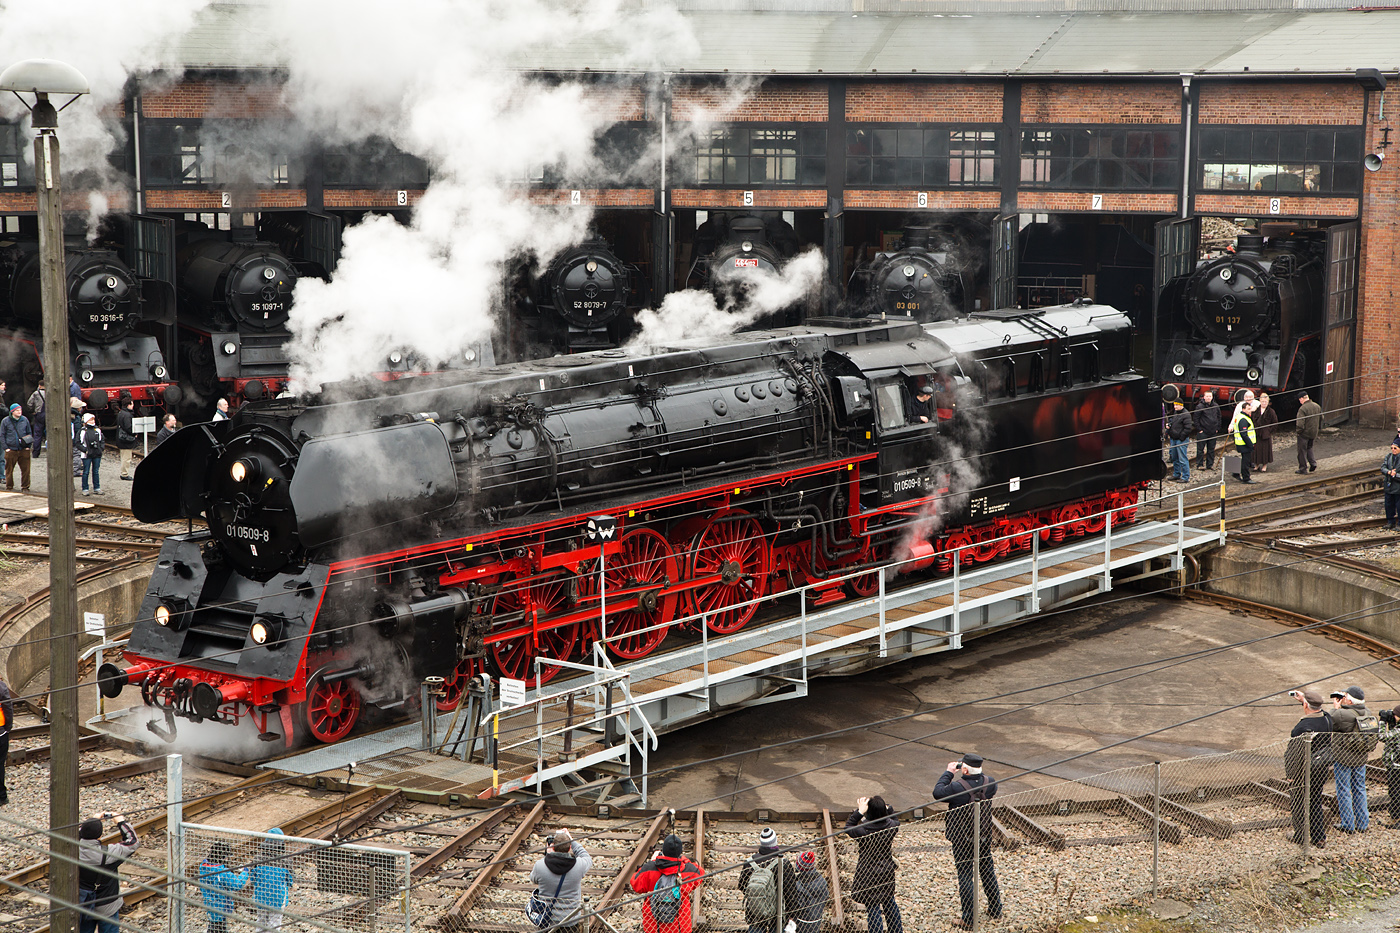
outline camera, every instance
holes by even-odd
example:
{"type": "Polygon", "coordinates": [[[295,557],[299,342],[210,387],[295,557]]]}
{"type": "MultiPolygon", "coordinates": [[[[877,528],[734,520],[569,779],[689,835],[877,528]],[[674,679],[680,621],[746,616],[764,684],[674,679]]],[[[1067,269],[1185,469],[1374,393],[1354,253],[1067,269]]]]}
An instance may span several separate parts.
{"type": "Polygon", "coordinates": [[[1396,713],[1392,710],[1380,710],[1377,715],[1380,721],[1392,728],[1396,727],[1397,721],[1396,713]]]}
{"type": "Polygon", "coordinates": [[[555,833],[551,832],[546,837],[546,843],[548,847],[553,847],[555,843],[555,833]]]}
{"type": "Polygon", "coordinates": [[[1301,692],[1296,690],[1291,690],[1288,692],[1288,696],[1295,699],[1301,696],[1301,692]]]}

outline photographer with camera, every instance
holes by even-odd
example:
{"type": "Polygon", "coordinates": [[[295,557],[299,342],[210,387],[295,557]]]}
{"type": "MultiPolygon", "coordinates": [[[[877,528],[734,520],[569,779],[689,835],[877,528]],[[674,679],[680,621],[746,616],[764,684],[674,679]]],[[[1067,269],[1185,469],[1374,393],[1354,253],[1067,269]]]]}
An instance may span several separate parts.
{"type": "Polygon", "coordinates": [[[581,913],[583,877],[592,868],[592,859],[581,844],[573,840],[570,831],[561,828],[547,838],[548,851],[532,868],[530,879],[537,887],[537,895],[545,908],[538,926],[557,930],[561,933],[574,933],[575,927],[582,933],[583,924],[578,924],[577,915],[581,913]]]}
{"type": "Polygon", "coordinates": [[[30,491],[31,449],[34,440],[31,423],[23,414],[21,404],[15,403],[9,406],[9,416],[0,421],[0,447],[4,450],[6,489],[14,490],[15,470],[17,466],[22,474],[22,491],[30,491]]]}
{"type": "Polygon", "coordinates": [[[997,782],[983,772],[984,759],[979,755],[968,753],[960,761],[950,762],[934,788],[933,798],[946,802],[949,808],[946,818],[945,833],[953,848],[961,907],[961,918],[951,922],[956,928],[971,929],[974,921],[974,895],[975,873],[980,876],[986,899],[987,915],[998,920],[1003,914],[1003,903],[991,851],[993,828],[991,800],[997,792],[997,782]],[[980,816],[977,842],[974,846],[973,802],[980,802],[980,816]]]}
{"type": "Polygon", "coordinates": [[[139,848],[139,840],[125,816],[102,812],[81,823],[79,827],[79,906],[108,919],[103,919],[84,914],[80,918],[80,933],[118,933],[119,928],[115,920],[122,904],[119,877],[119,866],[139,848]],[[104,845],[100,842],[103,831],[103,820],[112,819],[121,835],[120,842],[104,845]]]}
{"type": "Polygon", "coordinates": [[[1381,722],[1382,764],[1386,767],[1387,786],[1389,798],[1389,812],[1393,826],[1400,826],[1400,704],[1392,709],[1379,711],[1378,716],[1381,722]]]}
{"type": "Polygon", "coordinates": [[[1330,745],[1332,728],[1331,717],[1323,710],[1324,700],[1319,691],[1309,689],[1289,691],[1289,696],[1299,701],[1302,708],[1302,717],[1292,730],[1284,759],[1285,774],[1290,783],[1289,793],[1293,827],[1292,834],[1285,834],[1289,841],[1302,846],[1307,831],[1313,847],[1324,847],[1328,823],[1322,804],[1322,792],[1333,759],[1330,745]]]}

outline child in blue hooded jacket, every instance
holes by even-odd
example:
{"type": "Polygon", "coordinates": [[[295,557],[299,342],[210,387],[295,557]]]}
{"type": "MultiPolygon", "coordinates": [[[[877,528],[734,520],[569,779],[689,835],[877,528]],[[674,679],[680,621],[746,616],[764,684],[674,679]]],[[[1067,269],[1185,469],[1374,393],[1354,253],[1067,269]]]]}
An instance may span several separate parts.
{"type": "MultiPolygon", "coordinates": [[[[285,842],[274,838],[263,839],[260,845],[260,861],[250,869],[253,896],[258,905],[257,918],[260,929],[279,930],[283,922],[283,912],[289,900],[289,890],[295,883],[295,875],[287,860],[285,842]]],[[[273,828],[268,832],[276,836],[284,835],[280,828],[273,828]]]]}
{"type": "Polygon", "coordinates": [[[212,845],[209,854],[200,865],[198,871],[199,884],[208,915],[207,933],[228,933],[227,915],[234,910],[233,900],[227,895],[245,888],[249,879],[249,872],[245,869],[230,871],[227,866],[233,855],[232,848],[228,842],[220,841],[212,845]]]}

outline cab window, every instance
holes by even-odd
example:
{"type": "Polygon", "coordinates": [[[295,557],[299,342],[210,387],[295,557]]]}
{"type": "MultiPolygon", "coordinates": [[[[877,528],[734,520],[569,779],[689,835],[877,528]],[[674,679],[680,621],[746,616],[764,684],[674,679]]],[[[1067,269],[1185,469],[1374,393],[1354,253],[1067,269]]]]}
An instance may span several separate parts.
{"type": "Polygon", "coordinates": [[[875,388],[875,394],[879,423],[882,430],[896,429],[905,426],[907,422],[908,401],[907,392],[900,382],[881,384],[875,388]]]}

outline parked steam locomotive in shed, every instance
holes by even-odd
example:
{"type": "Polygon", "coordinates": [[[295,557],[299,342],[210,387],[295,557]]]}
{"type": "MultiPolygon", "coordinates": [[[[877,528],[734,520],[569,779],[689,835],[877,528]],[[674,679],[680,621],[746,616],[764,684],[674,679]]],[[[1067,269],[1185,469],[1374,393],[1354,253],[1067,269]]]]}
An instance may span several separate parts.
{"type": "Polygon", "coordinates": [[[904,227],[899,249],[877,252],[870,261],[857,266],[848,284],[848,298],[858,314],[909,316],[921,322],[951,319],[971,312],[975,284],[965,274],[947,243],[933,243],[931,228],[924,226],[904,227]]]}
{"type": "Polygon", "coordinates": [[[1160,381],[1177,383],[1189,398],[1205,386],[1282,393],[1279,402],[1290,403],[1299,389],[1316,387],[1321,381],[1321,341],[1325,296],[1325,233],[1314,230],[1296,230],[1277,236],[1240,235],[1233,252],[1201,263],[1193,273],[1174,278],[1163,288],[1158,307],[1158,374],[1160,381]]]}
{"type": "Polygon", "coordinates": [[[152,730],[171,736],[179,718],[252,725],[268,739],[335,741],[350,733],[363,709],[408,703],[425,675],[449,679],[441,708],[454,708],[470,675],[483,669],[537,683],[599,640],[602,593],[606,595],[606,648],[620,658],[640,658],[657,649],[672,629],[732,634],[752,622],[757,601],[805,586],[818,605],[874,592],[884,567],[900,559],[904,570],[947,571],[958,548],[964,562],[990,561],[1032,543],[1102,530],[1110,506],[1114,523],[1132,521],[1140,488],[1160,476],[1159,394],[1131,368],[1131,324],[1113,308],[1086,304],[1029,312],[995,312],[942,323],[840,319],[645,352],[607,350],[499,367],[337,387],[335,396],[313,400],[277,399],[243,407],[231,421],[188,426],[138,466],[131,504],[142,521],[202,518],[207,529],[167,538],[121,664],[105,664],[98,677],[109,697],[131,684],[166,721],[152,730]],[[604,514],[616,520],[615,536],[590,542],[587,525],[604,514]],[[923,387],[936,393],[924,415],[913,401],[923,387]]]}
{"type": "MultiPolygon", "coordinates": [[[[756,277],[776,275],[799,250],[801,243],[794,228],[777,213],[745,213],[715,212],[695,231],[695,257],[686,278],[687,288],[709,289],[722,307],[731,308],[740,305],[756,277]]],[[[803,307],[797,304],[765,314],[755,322],[754,327],[784,326],[799,323],[805,316],[803,307]]]]}
{"type": "Polygon", "coordinates": [[[635,311],[646,304],[642,278],[638,267],[620,259],[602,239],[592,239],[557,254],[538,276],[530,280],[528,305],[538,332],[531,341],[567,353],[621,346],[630,337],[635,311]]]}

